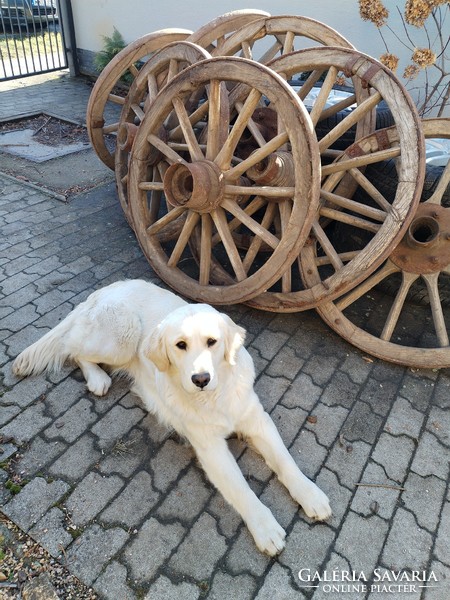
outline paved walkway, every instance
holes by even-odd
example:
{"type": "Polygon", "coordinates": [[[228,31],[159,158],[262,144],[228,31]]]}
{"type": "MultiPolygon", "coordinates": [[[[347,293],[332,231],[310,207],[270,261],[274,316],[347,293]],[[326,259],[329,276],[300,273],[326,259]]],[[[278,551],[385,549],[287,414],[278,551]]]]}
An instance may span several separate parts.
{"type": "MultiPolygon", "coordinates": [[[[79,371],[67,367],[59,377],[37,377],[18,381],[10,374],[13,357],[59,321],[94,289],[122,278],[142,277],[156,281],[121,213],[112,183],[79,195],[66,204],[39,191],[0,177],[0,433],[3,437],[0,480],[4,485],[12,469],[19,474],[24,487],[14,496],[5,485],[0,492],[2,510],[104,599],[189,600],[199,598],[222,600],[379,599],[449,600],[450,596],[450,503],[449,482],[450,380],[448,371],[414,371],[375,360],[370,362],[325,327],[313,311],[288,315],[265,314],[241,305],[224,309],[248,330],[248,345],[257,367],[257,390],[266,409],[270,412],[295,460],[329,494],[335,514],[327,524],[315,524],[305,517],[261,460],[238,440],[229,443],[252,487],[288,531],[286,548],[276,561],[259,554],[241,521],[206,480],[192,452],[147,415],[124,381],[116,381],[104,400],[87,393],[79,371]],[[408,582],[413,570],[430,582],[408,582]],[[357,486],[358,482],[383,484],[379,487],[357,486]],[[401,586],[392,587],[394,577],[402,577],[401,586]],[[307,581],[317,571],[322,580],[307,581]]],[[[0,117],[27,112],[33,97],[58,114],[83,115],[89,89],[83,81],[54,78],[1,92],[0,117]]]]}

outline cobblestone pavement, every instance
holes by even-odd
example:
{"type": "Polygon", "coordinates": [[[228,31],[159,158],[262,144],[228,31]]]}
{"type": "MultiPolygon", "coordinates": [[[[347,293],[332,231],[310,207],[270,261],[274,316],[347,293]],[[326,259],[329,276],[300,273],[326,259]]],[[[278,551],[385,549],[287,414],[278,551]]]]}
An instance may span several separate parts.
{"type": "MultiPolygon", "coordinates": [[[[256,389],[296,462],[328,493],[335,513],[329,522],[317,525],[306,518],[258,456],[235,438],[229,444],[250,484],[288,532],[286,549],[276,560],[260,555],[240,519],[206,480],[191,449],[156,423],[122,380],[116,380],[104,400],[87,393],[80,372],[67,366],[59,377],[35,377],[19,381],[11,375],[11,361],[25,347],[47,331],[96,288],[124,278],[143,277],[157,282],[125,221],[112,183],[79,195],[66,204],[40,191],[0,177],[0,364],[1,506],[5,514],[105,599],[277,599],[407,599],[446,600],[450,597],[450,501],[449,482],[450,380],[448,371],[415,371],[374,360],[369,361],[324,326],[314,311],[280,316],[237,305],[223,309],[248,330],[248,346],[257,367],[256,389]],[[20,477],[20,492],[5,485],[13,470],[20,477]],[[320,574],[336,581],[307,581],[307,572],[320,574]],[[412,570],[430,582],[408,582],[412,570]],[[387,588],[398,575],[402,585],[387,588]],[[360,482],[383,485],[379,487],[363,486],[360,482]]],[[[51,93],[54,113],[67,107],[69,95],[73,112],[82,115],[87,97],[83,81],[61,79],[63,94],[51,93]]],[[[19,113],[35,88],[24,86],[6,92],[10,109],[19,113]]],[[[43,99],[48,85],[57,90],[58,78],[37,85],[43,99]]]]}

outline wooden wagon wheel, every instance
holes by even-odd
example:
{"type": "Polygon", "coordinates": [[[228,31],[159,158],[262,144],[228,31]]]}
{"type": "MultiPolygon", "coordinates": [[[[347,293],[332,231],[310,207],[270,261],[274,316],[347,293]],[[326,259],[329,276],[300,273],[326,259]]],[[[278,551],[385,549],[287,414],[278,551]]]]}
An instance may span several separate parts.
{"type": "MultiPolygon", "coordinates": [[[[317,309],[322,318],[345,339],[367,353],[395,363],[418,368],[441,368],[450,366],[449,318],[441,302],[439,290],[450,274],[450,209],[441,205],[441,197],[450,184],[450,163],[448,163],[432,196],[426,201],[420,204],[406,233],[396,248],[374,274],[337,301],[321,304],[317,309]],[[421,280],[425,283],[431,305],[419,307],[405,304],[405,298],[409,290],[421,280]],[[390,298],[378,292],[376,286],[387,278],[392,278],[396,292],[395,296],[390,298]],[[421,323],[426,330],[419,331],[421,323]]],[[[310,246],[301,254],[305,280],[309,286],[313,286],[320,280],[314,248],[310,246]]],[[[431,119],[422,121],[426,138],[450,138],[450,119],[431,119]]],[[[372,153],[387,142],[393,151],[391,155],[398,155],[398,135],[395,127],[387,129],[383,139],[373,135],[369,140],[372,153]]]]}
{"type": "MultiPolygon", "coordinates": [[[[115,156],[115,168],[117,189],[121,205],[125,215],[132,227],[131,216],[128,206],[128,171],[129,157],[138,126],[161,88],[183,69],[192,64],[211,57],[209,53],[198,45],[187,41],[171,43],[155,53],[144,65],[130,87],[120,117],[115,156]]],[[[161,182],[164,174],[169,165],[167,161],[163,159],[163,155],[159,154],[159,159],[152,162],[153,182],[161,182]]],[[[162,191],[156,190],[152,194],[159,195],[162,191]]],[[[165,142],[170,141],[166,136],[165,142]]]]}
{"type": "Polygon", "coordinates": [[[318,147],[307,111],[287,83],[269,68],[244,58],[228,57],[205,60],[185,69],[161,90],[145,115],[136,135],[129,164],[129,204],[137,237],[148,260],[160,277],[179,292],[193,299],[218,304],[236,303],[256,295],[277,279],[280,273],[295,260],[310,228],[311,221],[317,210],[320,174],[318,147]],[[261,147],[256,154],[243,161],[235,157],[235,150],[256,109],[269,101],[279,120],[279,134],[261,147]],[[288,148],[296,167],[293,179],[286,186],[282,181],[272,186],[251,185],[242,175],[249,168],[282,147],[288,148]],[[161,183],[154,182],[149,174],[149,158],[157,149],[170,164],[161,183]],[[281,199],[290,209],[279,235],[272,227],[271,216],[273,204],[281,199]],[[187,217],[176,241],[164,244],[160,234],[183,213],[187,217]],[[232,233],[238,227],[246,227],[256,242],[242,252],[236,246],[232,233]],[[174,135],[175,142],[162,140],[159,133],[172,111],[176,112],[179,122],[174,135]],[[231,105],[229,88],[244,82],[247,86],[247,97],[239,108],[231,105]],[[211,272],[215,263],[221,264],[228,274],[228,281],[218,285],[211,285],[211,272]],[[270,248],[263,265],[253,265],[254,248],[263,243],[270,248]],[[155,189],[164,191],[165,198],[174,208],[166,213],[152,193],[155,189]],[[190,251],[189,242],[199,237],[200,258],[198,266],[190,251]],[[203,140],[194,129],[203,118],[207,124],[207,136],[203,140]],[[199,98],[199,106],[190,106],[191,98],[199,98]],[[206,99],[196,93],[205,88],[207,92],[206,99]]]}
{"type": "Polygon", "coordinates": [[[386,257],[401,237],[413,216],[419,200],[424,176],[424,143],[420,120],[411,99],[395,76],[375,59],[350,49],[323,47],[291,53],[270,63],[271,68],[289,77],[299,72],[326,73],[325,80],[310,115],[315,125],[329,110],[323,108],[338,71],[359,79],[369,92],[368,96],[319,142],[322,163],[321,202],[310,232],[309,244],[319,245],[325,266],[320,270],[321,280],[310,287],[302,288],[298,274],[292,269],[287,271],[275,287],[248,302],[252,306],[270,311],[291,312],[315,307],[322,302],[336,298],[367,277],[386,257]],[[358,121],[372,118],[373,108],[383,99],[388,104],[396,124],[402,160],[399,166],[399,183],[394,200],[390,203],[365,179],[363,171],[365,165],[385,159],[386,151],[370,153],[364,152],[357,143],[353,147],[351,157],[330,162],[330,146],[341,134],[358,121]],[[371,241],[356,254],[341,256],[327,232],[332,231],[334,222],[346,222],[373,233],[371,241]],[[376,208],[368,207],[349,198],[349,189],[354,189],[350,180],[369,190],[376,203],[376,208]]]}
{"type": "Polygon", "coordinates": [[[255,19],[269,14],[264,11],[247,9],[229,12],[216,18],[202,27],[195,33],[189,30],[171,28],[149,33],[130,44],[115,56],[99,76],[92,90],[87,109],[86,123],[92,145],[98,156],[108,168],[115,169],[114,149],[107,146],[105,136],[116,133],[119,125],[115,119],[112,123],[106,124],[107,116],[105,112],[109,103],[123,105],[124,98],[113,93],[114,88],[126,72],[134,79],[139,71],[139,63],[146,59],[149,55],[172,42],[186,39],[203,47],[217,48],[225,41],[225,36],[255,19]]]}
{"type": "Polygon", "coordinates": [[[88,103],[86,117],[86,124],[92,146],[103,163],[111,169],[115,168],[114,154],[115,146],[108,148],[106,141],[106,136],[116,133],[119,125],[118,119],[106,124],[107,116],[105,112],[110,103],[120,106],[124,104],[125,98],[114,93],[116,86],[125,73],[129,73],[134,79],[139,71],[138,65],[141,60],[169,43],[186,39],[193,32],[183,29],[164,29],[147,34],[127,46],[114,57],[100,74],[92,89],[88,103]]]}

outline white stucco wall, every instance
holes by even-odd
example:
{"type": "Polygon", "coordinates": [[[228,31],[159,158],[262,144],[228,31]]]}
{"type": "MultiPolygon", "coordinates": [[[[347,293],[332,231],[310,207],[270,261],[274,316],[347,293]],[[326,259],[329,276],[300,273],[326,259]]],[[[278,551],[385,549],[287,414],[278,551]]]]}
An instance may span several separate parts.
{"type": "MultiPolygon", "coordinates": [[[[160,29],[173,27],[194,30],[216,17],[232,10],[253,8],[267,11],[273,15],[292,14],[307,16],[323,22],[335,29],[344,36],[359,50],[377,58],[386,50],[375,26],[362,20],[359,16],[357,0],[255,0],[163,0],[72,0],[72,8],[74,17],[77,47],[92,52],[99,52],[104,46],[103,36],[111,35],[115,26],[128,44],[144,34],[160,29]]],[[[411,53],[393,34],[383,27],[384,34],[391,52],[397,54],[400,58],[399,75],[410,61],[411,53]]],[[[384,0],[384,4],[390,11],[389,25],[401,38],[405,37],[397,6],[404,7],[404,0],[384,0]]],[[[413,39],[418,45],[427,46],[426,38],[422,30],[412,28],[413,39]]],[[[423,81],[419,79],[409,86],[414,97],[414,88],[423,81]]]]}

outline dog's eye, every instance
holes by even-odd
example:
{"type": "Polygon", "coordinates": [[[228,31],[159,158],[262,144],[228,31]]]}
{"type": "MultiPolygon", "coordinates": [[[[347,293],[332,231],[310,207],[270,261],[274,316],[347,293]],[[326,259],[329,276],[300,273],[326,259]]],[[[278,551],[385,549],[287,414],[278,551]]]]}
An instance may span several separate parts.
{"type": "Polygon", "coordinates": [[[213,338],[208,338],[207,342],[207,346],[210,347],[212,347],[215,343],[216,345],[217,340],[213,338]]]}
{"type": "Polygon", "coordinates": [[[187,349],[187,345],[185,341],[180,341],[175,345],[181,350],[185,350],[187,349]]]}

